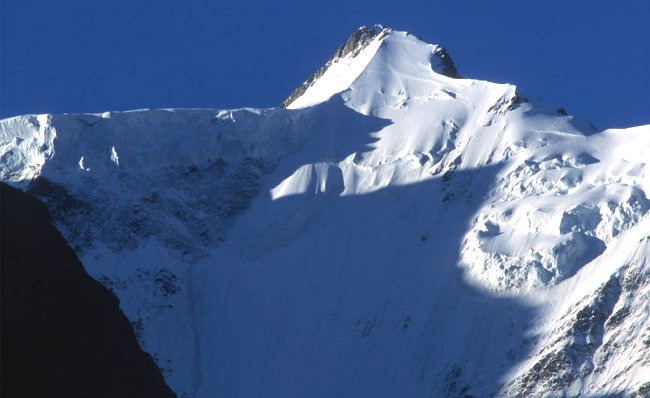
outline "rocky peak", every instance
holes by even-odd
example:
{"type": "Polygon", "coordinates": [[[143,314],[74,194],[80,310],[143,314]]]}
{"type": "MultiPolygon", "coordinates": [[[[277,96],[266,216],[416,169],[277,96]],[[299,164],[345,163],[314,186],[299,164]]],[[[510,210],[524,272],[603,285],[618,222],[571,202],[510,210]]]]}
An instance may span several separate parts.
{"type": "MultiPolygon", "coordinates": [[[[417,50],[411,46],[409,37],[413,38],[430,52],[430,59],[428,59],[434,72],[453,78],[459,78],[457,70],[449,54],[443,47],[436,45],[429,45],[406,32],[395,31],[382,25],[362,26],[352,33],[345,43],[338,47],[334,54],[324,65],[293,91],[289,97],[282,102],[281,108],[303,107],[307,103],[313,102],[314,98],[306,101],[297,100],[309,91],[313,98],[314,92],[319,93],[315,95],[321,100],[325,100],[324,92],[333,92],[332,82],[338,91],[344,90],[362,71],[373,56],[373,54],[360,55],[367,50],[374,53],[380,45],[384,46],[386,37],[396,38],[395,43],[406,51],[407,57],[412,57],[413,63],[418,56],[417,50]],[[325,84],[323,79],[328,80],[325,84]],[[375,50],[370,49],[375,46],[375,50]]],[[[393,56],[401,59],[405,55],[401,54],[393,56]]]]}
{"type": "Polygon", "coordinates": [[[289,97],[280,104],[280,108],[285,108],[303,94],[328,70],[333,63],[340,59],[345,57],[354,58],[372,41],[376,38],[380,37],[384,37],[390,33],[392,29],[379,24],[372,26],[362,26],[352,33],[348,40],[337,49],[334,54],[327,63],[320,68],[292,92],[289,97]]]}
{"type": "Polygon", "coordinates": [[[382,25],[377,24],[371,27],[363,26],[359,28],[354,32],[351,35],[346,42],[337,49],[332,59],[342,58],[347,56],[351,53],[353,58],[374,39],[380,35],[385,36],[391,32],[392,28],[386,28],[382,25]]]}

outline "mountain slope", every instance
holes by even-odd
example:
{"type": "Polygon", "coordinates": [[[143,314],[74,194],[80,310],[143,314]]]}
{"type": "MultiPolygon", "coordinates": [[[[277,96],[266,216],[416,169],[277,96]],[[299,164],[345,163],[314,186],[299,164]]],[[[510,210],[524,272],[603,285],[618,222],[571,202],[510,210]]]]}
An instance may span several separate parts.
{"type": "Polygon", "coordinates": [[[405,33],[376,27],[358,30],[329,63],[291,95],[280,109],[198,110],[165,110],[87,115],[24,116],[0,121],[0,177],[37,195],[48,204],[61,231],[79,253],[87,270],[119,295],[123,309],[137,328],[142,345],[165,370],[166,380],[179,395],[202,396],[593,396],[646,391],[650,382],[648,334],[648,211],[650,126],[597,132],[590,124],[521,96],[514,86],[460,78],[446,52],[405,33]]]}
{"type": "Polygon", "coordinates": [[[74,253],[56,229],[52,227],[45,206],[26,194],[2,184],[0,193],[2,238],[2,281],[2,396],[7,398],[16,397],[174,397],[173,393],[165,384],[159,370],[149,355],[141,351],[129,321],[119,310],[117,299],[106,289],[86,274],[74,253]]]}

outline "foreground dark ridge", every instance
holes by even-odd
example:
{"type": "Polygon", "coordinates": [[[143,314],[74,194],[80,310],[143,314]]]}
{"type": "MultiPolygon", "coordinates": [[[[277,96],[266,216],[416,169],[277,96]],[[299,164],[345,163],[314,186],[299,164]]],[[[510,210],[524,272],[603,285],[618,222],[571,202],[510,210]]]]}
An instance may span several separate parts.
{"type": "Polygon", "coordinates": [[[3,398],[24,397],[151,397],[163,398],[175,396],[165,384],[158,368],[149,355],[140,349],[131,325],[120,309],[116,297],[100,284],[88,276],[75,254],[57,230],[51,225],[48,212],[42,203],[22,192],[2,184],[0,196],[1,206],[1,281],[2,295],[1,312],[2,378],[1,393],[3,398]]]}

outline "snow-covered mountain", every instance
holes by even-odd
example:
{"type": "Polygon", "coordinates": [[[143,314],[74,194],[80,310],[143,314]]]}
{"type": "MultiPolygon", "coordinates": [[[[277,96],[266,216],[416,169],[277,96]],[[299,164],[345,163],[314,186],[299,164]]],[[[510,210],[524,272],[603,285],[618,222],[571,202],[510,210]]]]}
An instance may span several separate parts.
{"type": "Polygon", "coordinates": [[[325,66],[305,82],[279,108],[223,110],[149,110],[91,115],[27,115],[0,121],[0,178],[45,200],[60,230],[77,251],[88,272],[116,293],[145,350],[153,355],[173,390],[181,397],[334,397],[461,397],[650,396],[650,126],[601,131],[561,110],[528,100],[511,85],[460,78],[450,57],[442,47],[425,43],[410,34],[376,26],[357,30],[325,66]]]}

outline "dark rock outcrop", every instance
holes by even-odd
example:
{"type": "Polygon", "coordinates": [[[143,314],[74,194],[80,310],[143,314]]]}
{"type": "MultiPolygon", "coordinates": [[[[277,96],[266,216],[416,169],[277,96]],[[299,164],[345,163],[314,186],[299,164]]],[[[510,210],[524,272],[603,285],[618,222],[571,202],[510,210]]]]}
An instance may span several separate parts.
{"type": "Polygon", "coordinates": [[[446,49],[439,47],[432,55],[432,65],[435,72],[452,78],[461,78],[452,59],[446,49]]]}
{"type": "Polygon", "coordinates": [[[108,290],[89,276],[75,254],[58,231],[51,225],[48,211],[41,202],[2,183],[0,194],[1,210],[0,228],[1,238],[1,344],[2,348],[1,395],[6,398],[23,397],[174,397],[173,393],[165,384],[159,369],[150,356],[139,347],[131,324],[120,310],[117,298],[108,290]]]}

